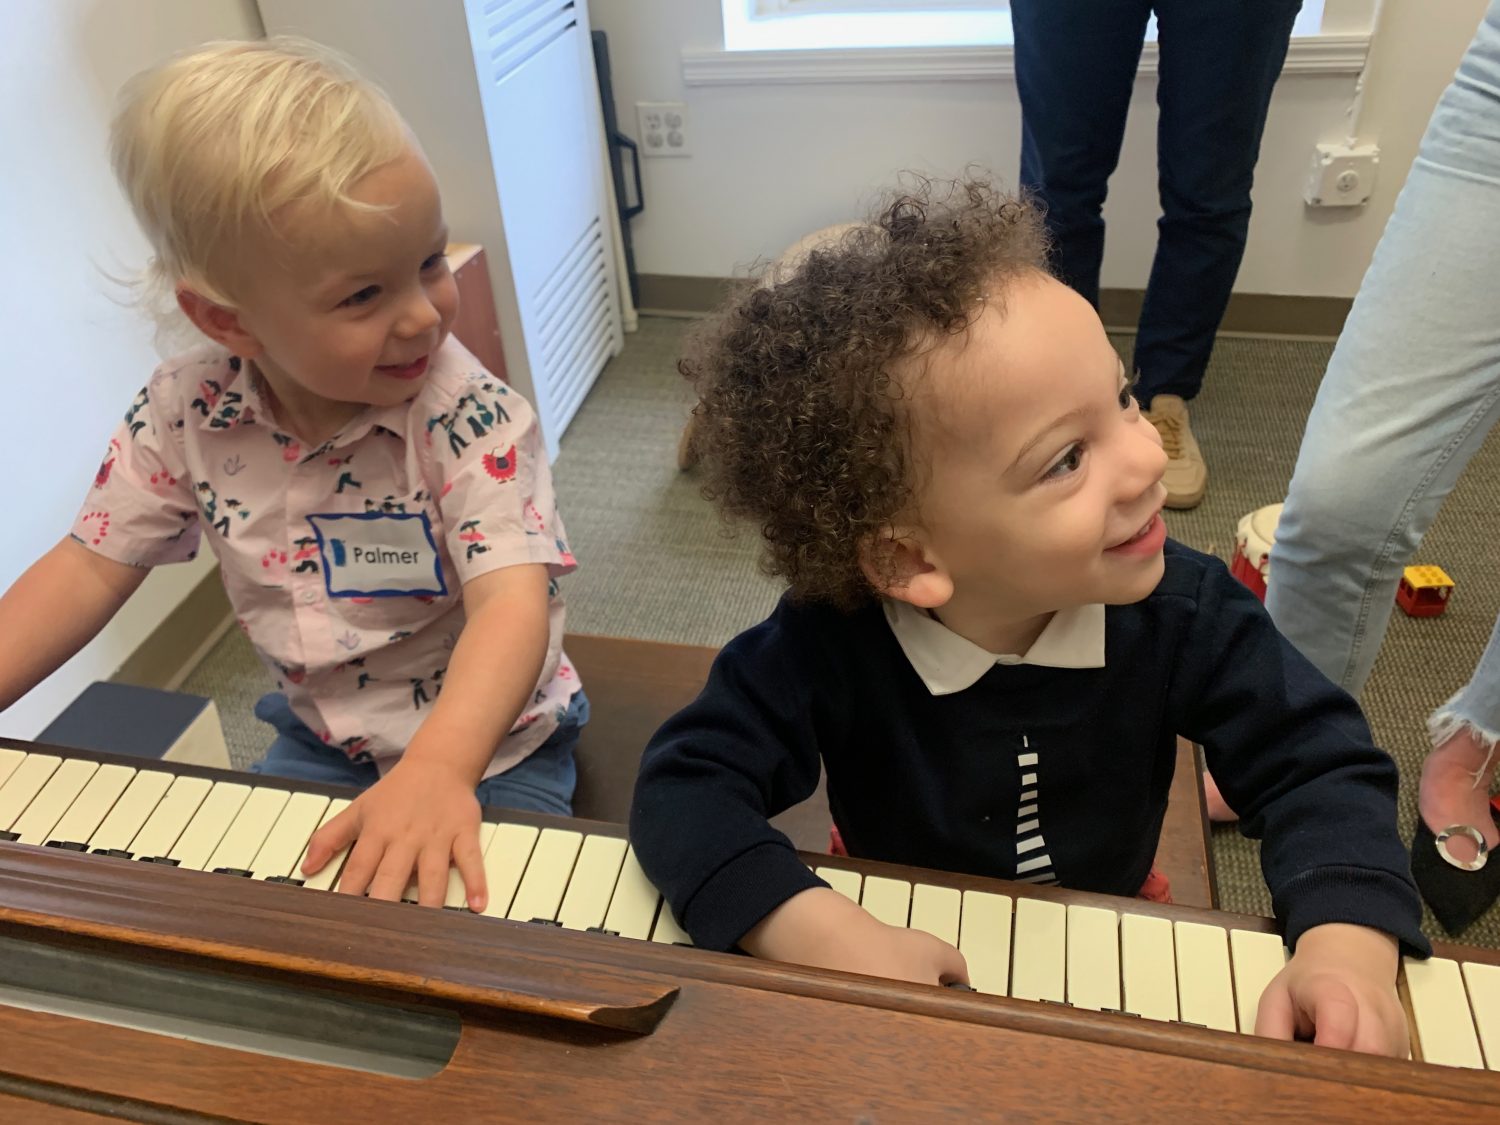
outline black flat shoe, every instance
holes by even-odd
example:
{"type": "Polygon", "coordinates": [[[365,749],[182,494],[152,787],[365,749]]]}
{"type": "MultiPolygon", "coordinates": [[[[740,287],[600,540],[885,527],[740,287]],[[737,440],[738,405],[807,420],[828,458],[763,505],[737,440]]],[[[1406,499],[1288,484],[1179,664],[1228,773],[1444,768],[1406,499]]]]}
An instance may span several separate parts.
{"type": "Polygon", "coordinates": [[[1480,856],[1463,867],[1445,851],[1437,836],[1427,826],[1419,813],[1411,847],[1412,874],[1419,890],[1439,922],[1449,934],[1456,937],[1488,910],[1500,895],[1500,859],[1488,854],[1478,831],[1470,826],[1450,826],[1442,835],[1468,835],[1480,843],[1480,856]]]}

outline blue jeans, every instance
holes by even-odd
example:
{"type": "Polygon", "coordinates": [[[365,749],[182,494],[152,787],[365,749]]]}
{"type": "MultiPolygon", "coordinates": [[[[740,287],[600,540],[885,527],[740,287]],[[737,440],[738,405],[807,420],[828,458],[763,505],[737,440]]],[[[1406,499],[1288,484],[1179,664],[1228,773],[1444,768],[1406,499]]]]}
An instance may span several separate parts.
{"type": "Polygon", "coordinates": [[[1244,251],[1251,206],[1251,186],[1271,93],[1284,61],[1300,0],[1012,0],[1017,85],[1023,114],[1021,182],[1045,204],[1057,275],[1097,307],[1104,238],[1102,211],[1108,180],[1117,165],[1147,21],[1153,9],[1158,17],[1158,179],[1161,208],[1157,249],[1140,318],[1133,366],[1141,373],[1136,393],[1144,407],[1160,392],[1191,398],[1198,392],[1244,251]]]}
{"type": "MultiPolygon", "coordinates": [[[[482,806],[518,809],[570,816],[576,780],[574,753],[583,726],[587,723],[591,707],[582,689],[574,695],[558,728],[531,755],[502,773],[487,778],[476,787],[476,796],[482,806]]],[[[262,697],[255,706],[256,716],[274,727],[278,734],[264,758],[250,767],[251,772],[311,782],[368,788],[380,779],[377,767],[371,762],[353,762],[339,749],[326,745],[293,713],[284,694],[277,692],[262,697]]]]}
{"type": "MultiPolygon", "coordinates": [[[[1271,559],[1267,606],[1281,631],[1328,676],[1356,695],[1363,688],[1384,638],[1401,574],[1469,459],[1500,418],[1500,321],[1495,297],[1500,290],[1500,1],[1491,5],[1452,83],[1442,95],[1341,335],[1311,412],[1271,559]]],[[[1500,730],[1500,628],[1500,621],[1469,683],[1432,719],[1433,732],[1466,722],[1491,741],[1500,730]]]]}

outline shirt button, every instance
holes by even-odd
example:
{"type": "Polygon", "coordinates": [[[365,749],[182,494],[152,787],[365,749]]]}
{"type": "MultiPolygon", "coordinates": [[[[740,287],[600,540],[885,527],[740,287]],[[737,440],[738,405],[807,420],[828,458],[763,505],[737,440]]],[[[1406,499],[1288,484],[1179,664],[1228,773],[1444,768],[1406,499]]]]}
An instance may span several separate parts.
{"type": "Polygon", "coordinates": [[[306,589],[302,595],[302,600],[304,604],[309,605],[316,603],[319,599],[318,592],[314,589],[306,589]]]}

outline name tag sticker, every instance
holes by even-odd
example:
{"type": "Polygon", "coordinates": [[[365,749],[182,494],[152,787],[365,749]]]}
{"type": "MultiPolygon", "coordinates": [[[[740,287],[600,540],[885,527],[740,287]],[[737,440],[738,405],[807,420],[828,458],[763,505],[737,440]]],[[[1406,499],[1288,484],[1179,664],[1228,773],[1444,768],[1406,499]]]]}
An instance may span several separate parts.
{"type": "Polygon", "coordinates": [[[437,546],[427,514],[368,513],[318,514],[307,516],[317,539],[327,591],[330,597],[445,596],[447,592],[437,546]]]}

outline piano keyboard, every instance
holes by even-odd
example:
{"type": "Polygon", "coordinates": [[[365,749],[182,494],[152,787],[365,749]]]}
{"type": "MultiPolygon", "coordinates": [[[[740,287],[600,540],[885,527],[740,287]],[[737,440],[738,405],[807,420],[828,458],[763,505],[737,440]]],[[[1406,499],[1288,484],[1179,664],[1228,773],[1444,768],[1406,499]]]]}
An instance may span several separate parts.
{"type": "MultiPolygon", "coordinates": [[[[979,992],[1251,1035],[1260,996],[1285,963],[1287,953],[1276,934],[1131,911],[866,875],[833,860],[814,869],[823,880],[888,924],[924,930],[959,948],[968,962],[972,987],[979,992]]],[[[0,839],[322,890],[335,889],[346,852],[306,879],[299,874],[309,837],[350,801],[275,783],[257,784],[183,773],[0,747],[0,839]]],[[[480,839],[489,894],[483,915],[665,943],[691,944],[621,836],[487,820],[480,839]]],[[[1423,1062],[1500,1071],[1500,964],[1435,957],[1426,962],[1405,959],[1401,973],[1423,1062]]],[[[467,910],[462,881],[451,869],[444,906],[467,910]]]]}

